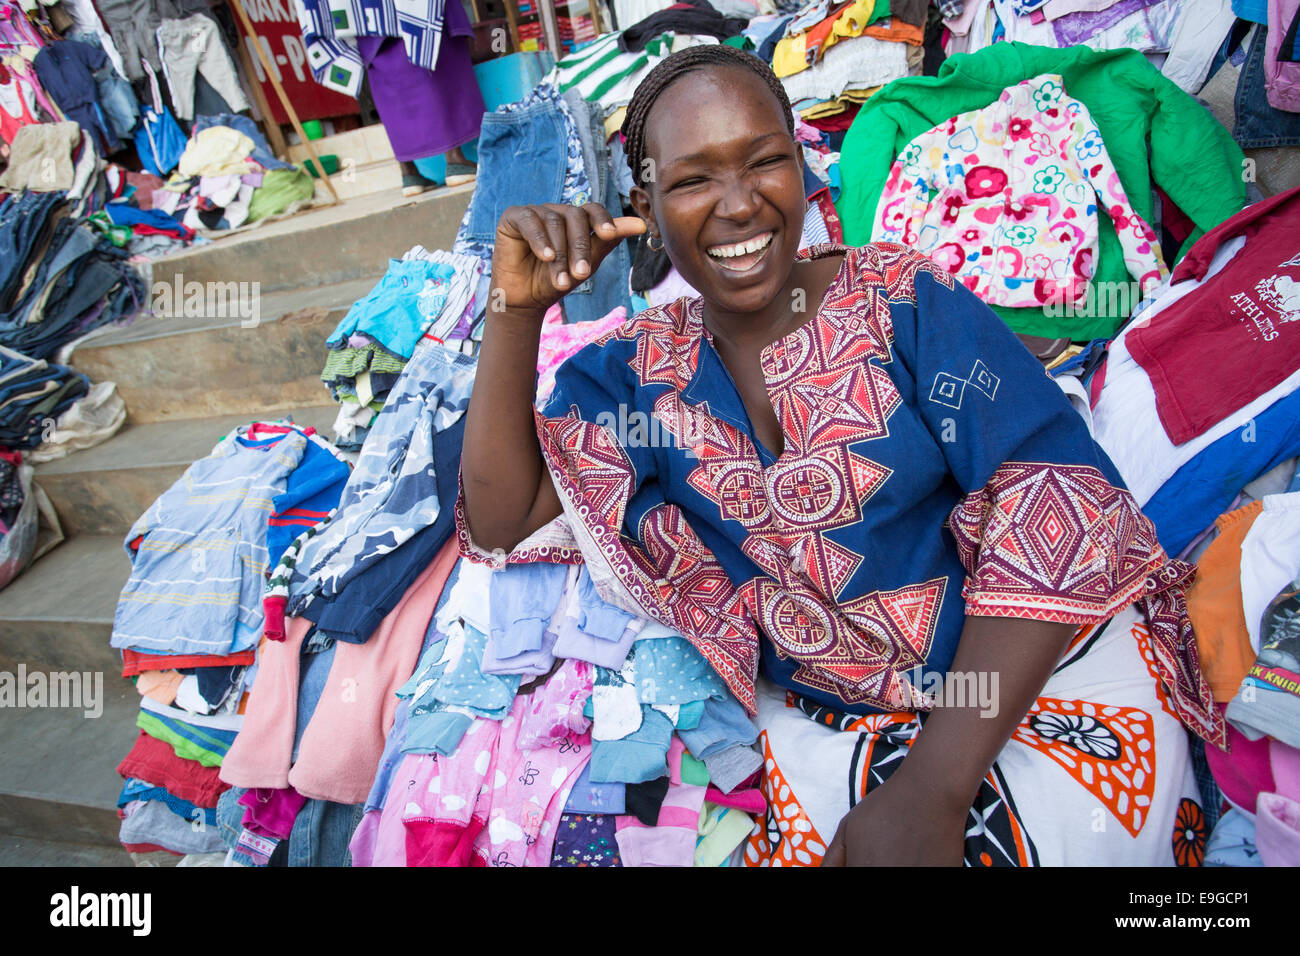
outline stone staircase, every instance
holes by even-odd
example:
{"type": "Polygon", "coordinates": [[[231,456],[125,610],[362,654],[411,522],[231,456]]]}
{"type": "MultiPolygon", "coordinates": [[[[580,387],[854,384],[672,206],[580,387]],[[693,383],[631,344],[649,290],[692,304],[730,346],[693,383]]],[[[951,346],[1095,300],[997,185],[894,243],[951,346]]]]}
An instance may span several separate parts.
{"type": "Polygon", "coordinates": [[[0,708],[0,865],[131,865],[117,841],[116,796],[122,784],[114,769],[135,741],[139,695],[121,675],[120,657],[108,644],[117,598],[130,570],[122,540],[137,517],[230,429],[257,418],[284,416],[330,434],[336,408],[319,379],[326,337],[354,301],[367,293],[392,259],[416,244],[449,249],[473,187],[434,190],[407,200],[395,188],[346,200],[342,205],[309,211],[153,262],[154,283],[248,283],[256,308],[165,318],[141,315],[129,327],[105,329],[77,346],[70,363],[96,381],[115,381],[128,409],[127,424],[110,441],[37,467],[36,479],[53,501],[68,539],[0,591],[0,673],[74,671],[102,675],[102,716],[88,717],[78,708],[0,708]]]}

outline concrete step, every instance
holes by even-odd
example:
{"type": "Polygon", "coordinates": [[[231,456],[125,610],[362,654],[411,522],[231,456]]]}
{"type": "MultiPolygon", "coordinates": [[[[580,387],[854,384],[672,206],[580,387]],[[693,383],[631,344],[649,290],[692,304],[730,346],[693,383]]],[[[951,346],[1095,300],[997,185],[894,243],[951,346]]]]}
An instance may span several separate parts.
{"type": "MultiPolygon", "coordinates": [[[[258,417],[279,417],[242,413],[148,424],[127,425],[108,442],[37,467],[34,477],[51,498],[67,536],[117,535],[119,544],[139,516],[184,473],[191,463],[209,454],[218,440],[229,431],[258,417]]],[[[316,405],[291,411],[295,423],[313,426],[329,438],[337,411],[336,405],[316,405]]],[[[1,603],[8,591],[0,592],[1,603]]]]}
{"type": "MultiPolygon", "coordinates": [[[[71,364],[97,382],[114,381],[126,405],[129,423],[165,422],[238,413],[267,414],[330,402],[329,392],[319,378],[327,353],[325,340],[355,301],[365,296],[382,276],[383,268],[373,275],[341,283],[271,293],[249,288],[240,308],[222,307],[220,300],[212,300],[201,310],[195,295],[193,314],[141,315],[128,326],[106,328],[80,342],[72,353],[71,364]]],[[[185,281],[155,264],[153,301],[163,310],[169,305],[160,298],[182,298],[185,281]]]]}
{"type": "Polygon", "coordinates": [[[181,274],[185,282],[259,282],[261,293],[343,282],[384,273],[389,259],[399,256],[413,245],[450,249],[473,190],[473,184],[435,189],[408,199],[397,189],[360,196],[330,207],[313,207],[297,215],[224,237],[212,244],[195,247],[153,262],[155,279],[181,274]]]}
{"type": "Polygon", "coordinates": [[[130,867],[134,865],[131,856],[120,846],[114,847],[57,842],[50,840],[4,835],[0,835],[0,867],[130,867]]]}
{"type": "MultiPolygon", "coordinates": [[[[29,566],[0,593],[0,669],[14,674],[21,663],[31,670],[104,671],[106,685],[117,679],[121,668],[119,653],[109,646],[116,603],[130,572],[130,562],[122,546],[123,535],[78,537],[68,540],[29,566]]],[[[0,717],[10,713],[0,708],[0,717]]]]}
{"type": "Polygon", "coordinates": [[[103,674],[98,704],[99,716],[86,716],[85,704],[95,701],[89,695],[71,707],[0,708],[0,834],[104,847],[117,845],[119,824],[114,807],[123,782],[115,770],[139,734],[135,722],[140,697],[129,682],[120,677],[120,666],[103,674]]]}

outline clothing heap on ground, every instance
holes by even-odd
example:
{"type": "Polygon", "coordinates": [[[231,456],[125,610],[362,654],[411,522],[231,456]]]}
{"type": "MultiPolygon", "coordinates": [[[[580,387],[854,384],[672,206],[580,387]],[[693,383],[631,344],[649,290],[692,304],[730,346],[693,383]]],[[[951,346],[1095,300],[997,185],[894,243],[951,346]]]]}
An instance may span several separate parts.
{"type": "Polygon", "coordinates": [[[399,259],[391,260],[386,273],[372,291],[353,305],[325,342],[329,350],[321,377],[341,409],[333,429],[338,447],[347,451],[360,451],[373,420],[382,408],[389,393],[421,340],[465,344],[480,309],[478,304],[484,265],[477,257],[415,246],[399,259]]]}
{"type": "Polygon", "coordinates": [[[207,853],[222,849],[215,813],[218,797],[226,788],[216,775],[242,724],[247,687],[252,686],[258,644],[263,640],[263,591],[266,573],[300,531],[313,526],[336,505],[350,468],[314,430],[286,422],[254,422],[223,437],[209,456],[197,462],[134,524],[124,543],[133,567],[116,612],[111,645],[122,650],[125,677],[133,678],[141,697],[138,741],[118,769],[126,781],[119,799],[122,844],[134,852],[207,853]]]}
{"type": "MultiPolygon", "coordinates": [[[[62,38],[42,19],[28,19],[13,0],[4,0],[0,17],[0,149],[9,161],[0,189],[11,191],[73,189],[73,167],[68,163],[69,144],[76,149],[79,129],[89,152],[103,161],[127,147],[135,150],[143,170],[135,172],[110,163],[106,169],[109,185],[100,221],[114,245],[145,261],[182,248],[200,233],[232,229],[283,212],[312,199],[313,185],[304,170],[274,158],[253,121],[240,113],[249,109],[223,33],[205,5],[189,0],[148,0],[142,3],[83,0],[66,4],[73,24],[62,38]],[[170,107],[165,104],[157,73],[165,78],[170,107]]],[[[93,170],[93,155],[81,158],[93,170]]]]}
{"type": "MultiPolygon", "coordinates": [[[[329,338],[325,382],[366,414],[356,466],[333,500],[299,504],[280,554],[253,558],[213,575],[234,635],[258,652],[240,728],[204,794],[230,862],[246,865],[799,865],[819,862],[842,814],[890,775],[924,723],[924,701],[902,694],[949,670],[963,609],[1020,606],[1012,579],[1037,574],[1016,553],[1052,540],[1059,579],[1033,590],[1042,611],[1080,625],[1061,663],[986,778],[969,816],[965,852],[972,866],[1125,860],[1183,865],[1300,863],[1296,619],[1300,558],[1289,516],[1300,511],[1293,399],[1300,369],[1285,341],[1299,312],[1300,267],[1282,237],[1296,233],[1297,189],[1265,199],[1242,176],[1242,144],[1189,96],[1206,47],[1229,56],[1235,25],[1160,3],[965,2],[927,11],[924,4],[808,4],[762,22],[694,4],[657,12],[567,58],[530,96],[484,117],[478,184],[452,253],[407,252],[329,338]],[[597,200],[622,215],[632,186],[617,131],[635,83],[672,48],[747,39],[791,89],[807,171],[806,257],[841,251],[824,243],[893,240],[846,256],[819,329],[847,310],[870,326],[860,286],[890,282],[891,337],[856,412],[874,412],[864,395],[911,395],[870,449],[880,475],[860,464],[846,472],[885,522],[948,523],[958,546],[911,554],[849,538],[842,514],[805,550],[774,549],[763,517],[696,474],[746,476],[777,468],[726,382],[682,278],[642,248],[621,247],[546,319],[538,365],[539,440],[566,513],[503,558],[475,548],[458,503],[459,461],[497,218],[508,204],[597,200]],[[893,640],[893,663],[834,656],[840,617],[819,594],[842,593],[854,618],[893,640]],[[1072,588],[1097,529],[1080,515],[1104,515],[1123,558],[1105,567],[1103,589],[1072,588]],[[928,444],[964,459],[932,463],[960,484],[921,503],[904,501],[897,476],[928,474],[928,444]],[[632,430],[687,421],[711,439],[697,449],[644,447],[632,430]],[[980,426],[989,403],[1012,392],[1036,412],[1005,435],[980,426]],[[781,636],[825,623],[831,651],[763,638],[781,636]],[[923,439],[949,426],[979,437],[959,452],[923,439]],[[663,493],[704,496],[688,528],[663,493]],[[976,322],[982,299],[1034,352],[1017,349],[1005,329],[976,322]],[[701,404],[664,417],[657,401],[690,391],[701,404]],[[865,554],[884,555],[863,592],[851,577],[865,554]],[[635,360],[641,341],[663,346],[659,363],[635,360]],[[1068,448],[1072,467],[1007,465],[1008,461],[1052,462],[1068,448]],[[711,460],[658,467],[702,447],[711,460]],[[959,36],[972,52],[936,63],[959,36]],[[1091,822],[1099,805],[1113,825],[1100,837],[1091,822]],[[1224,365],[1223,375],[1204,375],[1206,353],[1224,365]],[[603,420],[622,400],[628,422],[603,420]]],[[[123,601],[140,636],[159,632],[151,595],[183,603],[195,550],[216,561],[213,548],[189,538],[165,544],[155,571],[139,558],[123,601]]],[[[777,394],[784,432],[853,463],[864,423],[797,416],[799,379],[777,394]]],[[[243,447],[208,464],[259,475],[243,447]]],[[[813,499],[775,489],[767,506],[793,513],[813,499]]]]}

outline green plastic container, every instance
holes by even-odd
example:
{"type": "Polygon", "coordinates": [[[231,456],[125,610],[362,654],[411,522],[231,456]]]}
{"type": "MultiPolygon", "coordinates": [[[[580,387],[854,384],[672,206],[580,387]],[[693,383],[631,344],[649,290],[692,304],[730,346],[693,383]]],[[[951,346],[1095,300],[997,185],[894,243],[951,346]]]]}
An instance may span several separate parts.
{"type": "MultiPolygon", "coordinates": [[[[324,169],[327,175],[332,175],[338,172],[341,166],[339,157],[335,154],[326,154],[319,157],[320,162],[324,169]]],[[[301,164],[313,178],[319,178],[315,163],[311,161],[309,157],[304,157],[301,164]]]]}

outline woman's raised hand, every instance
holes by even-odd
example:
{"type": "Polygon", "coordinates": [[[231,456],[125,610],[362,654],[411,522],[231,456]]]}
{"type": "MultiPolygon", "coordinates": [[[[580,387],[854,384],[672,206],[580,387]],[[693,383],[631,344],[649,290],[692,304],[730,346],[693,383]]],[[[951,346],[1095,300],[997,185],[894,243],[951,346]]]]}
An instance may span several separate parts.
{"type": "Polygon", "coordinates": [[[508,207],[498,223],[492,265],[492,288],[488,305],[489,312],[519,311],[543,313],[593,274],[603,260],[623,239],[644,233],[647,227],[643,220],[633,217],[611,218],[606,209],[597,202],[579,206],[551,204],[508,207]]]}

